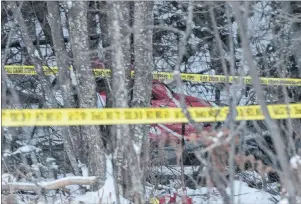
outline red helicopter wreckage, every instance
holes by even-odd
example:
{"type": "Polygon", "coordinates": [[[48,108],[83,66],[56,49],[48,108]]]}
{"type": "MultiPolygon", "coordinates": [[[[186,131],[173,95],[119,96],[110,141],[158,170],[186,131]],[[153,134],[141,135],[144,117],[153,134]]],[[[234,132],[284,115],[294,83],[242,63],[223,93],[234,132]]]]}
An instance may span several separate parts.
{"type": "MultiPolygon", "coordinates": [[[[202,132],[198,135],[196,127],[189,123],[184,124],[171,122],[170,124],[152,124],[148,136],[151,144],[155,144],[155,146],[162,146],[159,144],[164,144],[164,151],[169,151],[167,158],[170,162],[171,160],[173,164],[177,158],[177,154],[174,150],[178,148],[173,145],[178,145],[182,143],[185,154],[189,160],[187,164],[193,164],[197,160],[194,156],[194,152],[208,146],[208,138],[218,137],[222,134],[224,139],[224,136],[228,135],[229,130],[222,127],[222,123],[197,123],[198,126],[202,128],[202,132]]],[[[172,90],[172,88],[174,81],[164,80],[166,81],[152,80],[151,107],[157,108],[160,107],[168,107],[175,108],[180,107],[180,95],[172,90]]],[[[98,108],[106,108],[107,96],[105,85],[105,78],[99,77],[95,79],[98,87],[99,85],[103,88],[97,89],[97,104],[98,108]]],[[[197,107],[202,108],[216,106],[216,105],[200,98],[184,95],[185,102],[187,107],[197,107]]],[[[247,152],[249,151],[256,151],[259,149],[257,143],[253,137],[250,138],[242,136],[243,141],[244,140],[243,145],[247,152]]],[[[92,68],[105,69],[104,63],[96,57],[92,61],[92,68]]],[[[260,133],[258,138],[265,138],[260,133]]],[[[132,70],[134,70],[134,66],[132,66],[132,70]]]]}
{"type": "MultiPolygon", "coordinates": [[[[186,141],[190,141],[191,137],[195,137],[197,131],[195,127],[191,124],[182,124],[180,123],[174,124],[153,124],[150,129],[149,136],[150,142],[154,142],[157,143],[161,141],[168,143],[179,143],[183,139],[186,141]]],[[[157,108],[160,107],[170,107],[174,108],[176,107],[180,107],[180,94],[174,92],[174,91],[161,81],[157,80],[152,80],[151,107],[157,108]]],[[[191,96],[184,95],[185,101],[187,107],[213,107],[209,102],[199,98],[191,96]]],[[[97,104],[98,108],[106,108],[106,97],[107,99],[106,91],[102,88],[97,93],[97,104]]],[[[103,69],[105,68],[104,64],[98,57],[94,57],[92,63],[92,67],[99,69],[103,69]]],[[[199,123],[203,128],[203,130],[208,131],[212,130],[212,125],[208,123],[199,123]]],[[[102,83],[102,87],[104,87],[103,77],[99,77],[95,80],[102,83]]],[[[132,71],[134,68],[132,65],[132,71]]]]}
{"type": "MultiPolygon", "coordinates": [[[[151,142],[157,142],[164,141],[167,143],[173,142],[178,143],[183,139],[186,141],[190,141],[192,136],[195,136],[197,132],[196,128],[191,124],[183,124],[179,123],[175,124],[171,123],[172,124],[152,124],[150,129],[149,136],[151,142]]],[[[158,80],[153,80],[152,84],[151,107],[157,108],[160,107],[168,107],[175,108],[180,107],[180,94],[173,92],[167,85],[162,82],[158,80]]],[[[191,96],[184,95],[185,101],[187,107],[213,107],[210,103],[204,100],[191,96]]],[[[97,94],[97,104],[98,108],[106,108],[106,91],[98,91],[97,94]]],[[[201,125],[205,131],[210,131],[212,128],[211,124],[207,123],[201,123],[198,125],[201,125]]]]}

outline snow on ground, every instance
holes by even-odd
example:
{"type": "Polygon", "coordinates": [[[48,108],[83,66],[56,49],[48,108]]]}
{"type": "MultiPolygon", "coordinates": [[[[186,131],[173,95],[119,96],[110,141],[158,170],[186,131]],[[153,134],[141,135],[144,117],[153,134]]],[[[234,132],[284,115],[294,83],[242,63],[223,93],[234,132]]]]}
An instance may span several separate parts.
{"type": "Polygon", "coordinates": [[[293,156],[290,160],[290,163],[292,167],[292,168],[297,169],[301,166],[301,157],[298,155],[293,156]]]}
{"type": "MultiPolygon", "coordinates": [[[[103,187],[99,191],[93,192],[89,192],[83,195],[74,195],[76,198],[66,197],[58,194],[47,198],[48,203],[53,203],[57,204],[61,203],[76,204],[82,203],[88,204],[103,203],[110,204],[117,203],[116,200],[114,184],[114,180],[111,174],[108,172],[106,181],[103,187]]],[[[248,187],[247,183],[239,181],[234,181],[234,204],[253,204],[257,203],[266,204],[276,204],[275,199],[279,201],[281,197],[277,196],[274,196],[268,193],[258,189],[248,187]]],[[[222,204],[223,202],[221,197],[218,192],[216,188],[211,188],[203,187],[195,190],[187,188],[187,195],[192,198],[193,204],[200,204],[204,203],[217,204],[222,204]]],[[[34,200],[25,195],[16,195],[16,199],[20,201],[19,203],[26,203],[30,200],[34,200]]],[[[120,202],[124,204],[131,203],[123,197],[120,197],[120,202]]],[[[177,195],[184,195],[181,189],[177,191],[177,195]]],[[[229,196],[231,195],[231,191],[229,187],[226,190],[229,196]]],[[[112,164],[108,160],[107,165],[111,168],[112,164]]],[[[42,201],[40,200],[36,203],[45,203],[45,200],[42,201]]],[[[77,191],[75,185],[73,188],[73,192],[77,191]]],[[[151,195],[146,197],[152,197],[151,195]]],[[[150,192],[151,189],[147,190],[150,192]]]]}
{"type": "MultiPolygon", "coordinates": [[[[257,203],[268,204],[274,204],[278,202],[281,198],[259,189],[249,187],[247,183],[239,180],[235,180],[233,184],[234,194],[233,192],[234,203],[239,204],[253,204],[257,203]]],[[[202,188],[194,189],[187,188],[187,195],[192,198],[194,204],[208,203],[213,204],[218,204],[223,203],[222,198],[219,194],[216,188],[200,187],[202,188]]],[[[171,193],[164,189],[171,189],[172,192],[175,192],[179,195],[183,195],[182,189],[172,184],[176,182],[170,181],[170,187],[160,185],[161,190],[157,190],[153,192],[151,187],[148,188],[149,193],[150,197],[160,195],[164,195],[164,190],[167,194],[171,193]],[[177,188],[178,190],[174,189],[177,188]]],[[[168,167],[157,167],[153,169],[155,171],[160,174],[160,173],[166,176],[170,175],[174,175],[179,176],[180,172],[180,168],[175,166],[170,166],[168,167]]],[[[248,179],[256,180],[256,182],[261,182],[261,177],[256,172],[246,171],[245,176],[251,177],[248,179]]],[[[191,167],[186,166],[184,171],[186,175],[192,174],[192,172],[196,170],[191,167]]],[[[229,196],[231,196],[231,189],[229,185],[226,190],[229,196]]]]}
{"type": "MultiPolygon", "coordinates": [[[[86,204],[105,203],[111,204],[116,203],[117,203],[116,198],[114,183],[113,172],[112,164],[111,160],[107,157],[106,165],[107,167],[106,180],[104,186],[99,190],[95,192],[87,192],[86,194],[78,196],[74,199],[74,201],[79,202],[83,202],[86,204]]],[[[120,197],[120,203],[125,204],[130,203],[130,202],[121,196],[120,197]]]]}
{"type": "MultiPolygon", "coordinates": [[[[117,203],[116,199],[112,166],[111,160],[107,156],[107,178],[103,187],[99,190],[95,192],[88,192],[83,195],[79,195],[78,186],[75,185],[66,187],[73,193],[69,196],[62,196],[62,194],[55,194],[47,196],[47,202],[57,204],[61,203],[76,204],[82,203],[88,204],[103,203],[110,204],[117,203]]],[[[257,203],[266,204],[274,204],[280,201],[280,197],[268,193],[262,190],[254,188],[250,188],[247,183],[241,181],[235,180],[233,184],[234,194],[234,204],[253,204],[257,203]]],[[[218,192],[216,188],[200,187],[202,188],[194,189],[187,188],[186,192],[188,196],[192,198],[193,204],[200,204],[204,203],[217,204],[222,204],[223,202],[221,197],[218,192]]],[[[150,198],[159,194],[163,195],[162,194],[162,190],[155,190],[153,185],[147,187],[147,193],[146,197],[150,198]]],[[[27,196],[17,195],[16,194],[16,198],[21,202],[18,203],[28,203],[27,201],[34,199],[27,196]]],[[[173,188],[172,191],[174,191],[179,195],[183,195],[183,190],[180,188],[177,190],[173,188]]],[[[122,197],[120,197],[120,203],[126,204],[131,202],[122,197]]],[[[170,168],[164,168],[160,170],[164,172],[164,173],[169,174],[170,172],[170,168]]],[[[188,167],[184,169],[188,174],[192,173],[194,170],[188,167]]],[[[226,190],[229,196],[231,195],[230,185],[226,190]]],[[[8,179],[9,175],[5,175],[7,176],[2,176],[2,179],[10,180],[12,179],[8,179]]],[[[169,187],[160,185],[163,190],[164,195],[164,189],[168,189],[169,187]]],[[[37,203],[45,203],[45,200],[42,201],[37,203]]],[[[67,176],[73,176],[68,174],[67,176]]]]}
{"type": "MultiPolygon", "coordinates": [[[[181,167],[173,165],[168,165],[170,166],[162,166],[154,167],[151,169],[153,173],[162,174],[164,174],[166,176],[180,176],[181,172],[181,167]]],[[[196,172],[198,168],[193,166],[184,166],[184,174],[187,175],[192,175],[194,171],[195,172],[196,172]]]]}
{"type": "MultiPolygon", "coordinates": [[[[233,194],[234,204],[255,204],[259,203],[264,204],[274,204],[281,199],[279,196],[274,196],[262,190],[257,189],[248,187],[247,183],[240,181],[234,181],[234,192],[233,194]]],[[[198,189],[191,189],[187,188],[186,192],[188,197],[192,198],[193,204],[200,204],[204,203],[215,204],[222,204],[223,202],[222,198],[216,188],[211,188],[203,187],[198,189]]],[[[155,196],[159,195],[164,196],[164,190],[153,193],[155,196]]],[[[180,188],[178,191],[174,192],[179,196],[183,195],[183,192],[180,188]]],[[[228,195],[231,196],[231,190],[229,186],[226,190],[228,195]]],[[[165,188],[161,186],[161,188],[165,188]]],[[[170,193],[165,193],[168,194],[170,193]]]]}
{"type": "MultiPolygon", "coordinates": [[[[234,203],[239,204],[253,204],[257,203],[266,204],[273,204],[276,203],[272,200],[274,196],[266,192],[253,188],[248,187],[248,184],[240,181],[234,181],[234,203]]],[[[222,204],[223,202],[221,197],[216,189],[214,188],[211,189],[206,187],[205,187],[198,189],[194,190],[192,189],[188,189],[187,194],[193,199],[193,203],[198,204],[204,203],[217,204],[222,204]]],[[[226,190],[229,196],[230,194],[231,196],[231,191],[229,187],[226,190]]],[[[275,198],[278,200],[281,198],[277,197],[275,198]]]]}

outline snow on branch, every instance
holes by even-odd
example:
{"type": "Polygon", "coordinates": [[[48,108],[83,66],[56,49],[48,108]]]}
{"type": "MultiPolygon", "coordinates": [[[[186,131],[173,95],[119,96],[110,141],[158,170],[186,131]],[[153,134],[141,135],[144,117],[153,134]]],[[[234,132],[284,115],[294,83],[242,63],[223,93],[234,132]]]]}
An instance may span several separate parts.
{"type": "Polygon", "coordinates": [[[2,183],[2,190],[5,191],[16,191],[20,190],[25,191],[34,191],[36,192],[42,189],[47,190],[53,190],[57,189],[62,188],[69,185],[91,185],[95,183],[97,179],[98,178],[94,176],[90,177],[73,176],[75,177],[68,177],[52,181],[44,182],[36,183],[38,184],[30,183],[20,182],[2,183]]]}

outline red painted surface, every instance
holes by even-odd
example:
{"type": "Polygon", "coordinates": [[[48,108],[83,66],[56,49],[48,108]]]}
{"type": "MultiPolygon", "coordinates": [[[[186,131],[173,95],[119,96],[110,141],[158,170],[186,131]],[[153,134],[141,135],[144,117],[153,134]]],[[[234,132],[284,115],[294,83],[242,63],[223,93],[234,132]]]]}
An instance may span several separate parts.
{"type": "MultiPolygon", "coordinates": [[[[180,95],[171,91],[166,85],[161,82],[157,80],[153,80],[152,88],[152,92],[151,107],[179,107],[180,101],[180,95]]],[[[174,124],[155,124],[151,125],[151,129],[149,135],[151,142],[162,142],[171,143],[169,142],[175,143],[173,142],[180,143],[182,136],[182,124],[178,123],[174,124]]],[[[185,95],[185,102],[188,107],[212,107],[207,101],[194,97],[185,95]]],[[[189,136],[194,133],[196,133],[196,129],[190,124],[185,124],[184,133],[185,140],[189,140],[189,136]]],[[[106,101],[106,92],[100,92],[99,95],[103,101],[106,101]]],[[[207,124],[204,128],[206,130],[210,130],[211,126],[207,124]]],[[[204,126],[205,124],[200,124],[204,126]]]]}

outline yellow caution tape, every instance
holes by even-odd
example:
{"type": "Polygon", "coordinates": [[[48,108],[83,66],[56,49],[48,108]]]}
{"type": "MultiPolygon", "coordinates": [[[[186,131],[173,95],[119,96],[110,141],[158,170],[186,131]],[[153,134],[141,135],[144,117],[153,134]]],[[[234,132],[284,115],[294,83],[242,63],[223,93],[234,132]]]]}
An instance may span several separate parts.
{"type": "Polygon", "coordinates": [[[158,199],[154,197],[150,199],[149,203],[152,204],[159,204],[160,203],[158,199]]]}
{"type": "MultiPolygon", "coordinates": [[[[230,84],[231,83],[240,80],[240,77],[232,76],[227,77],[223,75],[216,75],[194,74],[189,74],[181,73],[181,79],[186,81],[197,82],[220,83],[226,83],[228,80],[230,84]]],[[[275,78],[261,77],[260,80],[262,85],[273,85],[294,86],[301,86],[301,79],[295,78],[275,78]]],[[[35,75],[37,74],[33,66],[12,65],[8,65],[4,67],[8,74],[19,75],[35,75]]],[[[158,80],[167,79],[171,79],[174,77],[173,73],[163,72],[153,72],[154,79],[160,79],[158,80]]],[[[111,70],[107,69],[93,69],[95,77],[103,76],[101,77],[107,77],[111,76],[111,70]]],[[[43,66],[43,69],[46,75],[50,75],[58,73],[58,67],[51,67],[43,66]]],[[[247,76],[242,78],[245,84],[252,84],[251,77],[247,76]]],[[[131,75],[134,76],[134,72],[132,72],[131,75]]]]}
{"type": "MultiPolygon", "coordinates": [[[[21,126],[56,126],[79,125],[104,125],[127,124],[142,124],[187,123],[188,121],[182,112],[180,108],[116,108],[94,109],[72,109],[37,109],[9,110],[7,109],[2,111],[2,125],[14,127],[21,126]]],[[[211,122],[224,121],[228,115],[229,107],[209,107],[207,108],[189,108],[189,111],[193,119],[197,122],[211,122]]],[[[297,104],[281,105],[269,105],[268,109],[272,118],[274,119],[301,118],[301,103],[297,104]]],[[[264,116],[259,105],[255,105],[253,106],[236,106],[237,114],[236,120],[263,120],[264,116]]]]}

